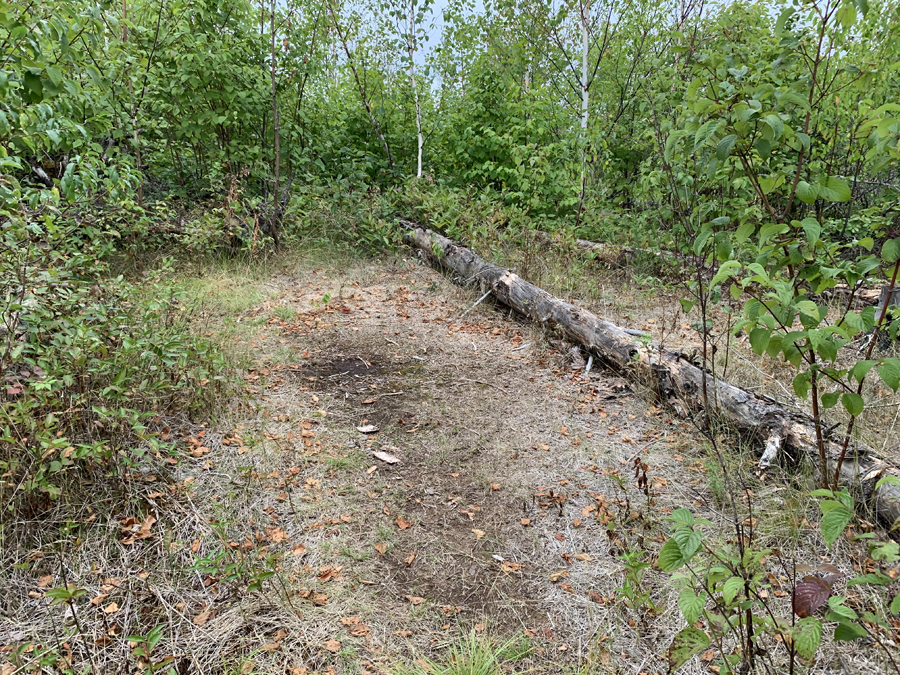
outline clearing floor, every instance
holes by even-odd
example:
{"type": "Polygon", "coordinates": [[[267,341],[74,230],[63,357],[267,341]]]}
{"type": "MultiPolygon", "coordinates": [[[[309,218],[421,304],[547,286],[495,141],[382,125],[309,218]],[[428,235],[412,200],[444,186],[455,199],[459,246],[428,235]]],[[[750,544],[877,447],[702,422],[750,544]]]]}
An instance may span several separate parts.
{"type": "MultiPolygon", "coordinates": [[[[29,638],[53,644],[53,612],[36,589],[73,581],[85,589],[91,605],[80,613],[79,633],[93,636],[95,672],[134,672],[133,663],[179,673],[399,673],[446,657],[449,648],[467,635],[503,646],[504,670],[526,673],[666,673],[666,649],[683,624],[676,599],[680,590],[649,566],[626,583],[624,555],[646,564],[665,539],[665,516],[677,507],[697,508],[722,534],[728,531],[709,454],[691,424],[650,403],[647,393],[596,364],[589,371],[579,353],[542,328],[531,326],[467,290],[414,259],[283,266],[267,279],[205,281],[205,298],[227,295],[228,303],[208,304],[199,318],[211,331],[228,332],[247,361],[246,395],[214,424],[175,424],[166,434],[180,441],[183,459],[148,468],[134,480],[140,497],[109,519],[107,539],[87,538],[57,567],[48,543],[31,555],[32,570],[15,574],[0,643],[29,638]],[[158,623],[165,628],[155,642],[146,633],[126,644],[121,638],[158,623]],[[141,657],[135,646],[149,645],[150,656],[141,657]]],[[[782,508],[785,486],[754,482],[754,495],[784,522],[778,536],[799,525],[805,507],[782,508]]],[[[847,672],[873,672],[869,654],[846,655],[828,645],[811,672],[847,672]]],[[[706,673],[717,653],[710,649],[680,672],[706,673]]],[[[788,552],[818,562],[820,549],[788,552]]]]}
{"type": "MultiPolygon", "coordinates": [[[[300,621],[307,667],[346,669],[349,662],[387,673],[398,658],[420,655],[432,658],[462,630],[507,637],[523,633],[536,647],[519,666],[532,672],[559,672],[591,659],[610,664],[613,649],[618,666],[635,672],[664,670],[664,653],[627,652],[637,644],[626,607],[614,607],[625,543],[607,531],[609,521],[642,521],[648,511],[708,497],[702,478],[707,469],[691,449],[684,423],[647,404],[626,381],[597,367],[585,373],[585,363],[562,343],[488,303],[466,313],[478,298],[415,261],[394,262],[345,270],[316,269],[276,275],[270,281],[271,298],[249,310],[243,320],[258,324],[245,335],[255,364],[249,376],[259,412],[230,429],[205,435],[202,442],[211,448],[218,437],[237,439],[261,433],[265,442],[241,456],[223,447],[205,457],[212,465],[239,463],[265,484],[251,505],[259,530],[252,544],[273,553],[298,551],[292,580],[301,587],[300,621]],[[649,495],[635,488],[635,460],[649,464],[649,495]]],[[[668,619],[657,628],[660,644],[678,628],[668,619]]]]}

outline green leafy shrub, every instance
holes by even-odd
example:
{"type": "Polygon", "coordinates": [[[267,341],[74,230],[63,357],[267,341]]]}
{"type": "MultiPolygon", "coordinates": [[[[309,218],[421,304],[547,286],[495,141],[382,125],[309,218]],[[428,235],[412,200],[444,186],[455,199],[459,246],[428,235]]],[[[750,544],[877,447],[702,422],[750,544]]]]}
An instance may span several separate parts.
{"type": "Polygon", "coordinates": [[[191,333],[189,313],[176,287],[162,279],[173,272],[167,265],[135,284],[122,277],[108,277],[101,257],[109,243],[95,229],[67,230],[48,217],[40,228],[33,222],[9,220],[3,232],[0,273],[5,281],[2,290],[2,322],[0,410],[0,491],[11,509],[18,498],[40,493],[53,498],[59,497],[69,476],[98,471],[121,477],[148,452],[159,448],[157,433],[168,417],[203,407],[224,390],[228,379],[225,359],[211,343],[191,333]]]}

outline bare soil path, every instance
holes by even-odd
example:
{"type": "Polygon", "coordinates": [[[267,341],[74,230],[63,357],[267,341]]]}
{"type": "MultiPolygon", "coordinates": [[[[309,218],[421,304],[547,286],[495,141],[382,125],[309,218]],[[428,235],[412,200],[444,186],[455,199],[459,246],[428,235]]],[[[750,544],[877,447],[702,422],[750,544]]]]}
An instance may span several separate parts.
{"type": "MultiPolygon", "coordinates": [[[[247,335],[256,366],[250,375],[260,412],[223,435],[241,439],[256,431],[266,442],[222,461],[244,465],[267,486],[250,508],[262,522],[254,546],[296,555],[291,581],[296,584],[306,663],[311,667],[389,672],[397,656],[439,657],[440,648],[465,631],[508,637],[524,633],[536,648],[519,666],[531,672],[561,672],[593,659],[608,665],[612,648],[617,662],[662,669],[664,654],[623,653],[621,645],[635,644],[625,607],[613,607],[614,590],[623,583],[619,559],[627,544],[606,531],[610,521],[641,520],[648,509],[664,508],[673,470],[693,480],[704,469],[683,456],[681,425],[637,396],[622,379],[596,369],[585,376],[583,363],[545,345],[548,337],[485,304],[459,318],[478,298],[410,260],[386,266],[370,265],[347,270],[308,270],[272,278],[276,295],[246,314],[259,325],[247,335]],[[649,497],[635,487],[635,458],[650,466],[649,497]],[[382,452],[396,464],[376,458],[382,452]]],[[[641,626],[642,635],[654,634],[653,626],[641,626]]]]}

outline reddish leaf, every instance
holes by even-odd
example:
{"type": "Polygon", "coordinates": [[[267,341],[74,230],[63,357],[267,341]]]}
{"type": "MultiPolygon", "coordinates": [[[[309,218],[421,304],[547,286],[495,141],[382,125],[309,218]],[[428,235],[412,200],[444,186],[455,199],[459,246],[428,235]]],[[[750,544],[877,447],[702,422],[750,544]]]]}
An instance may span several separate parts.
{"type": "Polygon", "coordinates": [[[824,580],[816,576],[808,576],[795,586],[792,602],[794,613],[801,618],[812,616],[830,597],[832,590],[831,585],[824,580]]]}

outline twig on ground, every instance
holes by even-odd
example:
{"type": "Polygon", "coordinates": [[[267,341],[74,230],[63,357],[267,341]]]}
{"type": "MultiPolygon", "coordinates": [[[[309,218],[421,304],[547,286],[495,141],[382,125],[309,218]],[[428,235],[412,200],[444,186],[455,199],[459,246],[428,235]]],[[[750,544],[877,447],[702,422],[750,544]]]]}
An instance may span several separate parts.
{"type": "Polygon", "coordinates": [[[459,318],[460,320],[473,310],[484,300],[490,295],[492,291],[488,290],[474,305],[467,310],[461,314],[459,318]]]}

